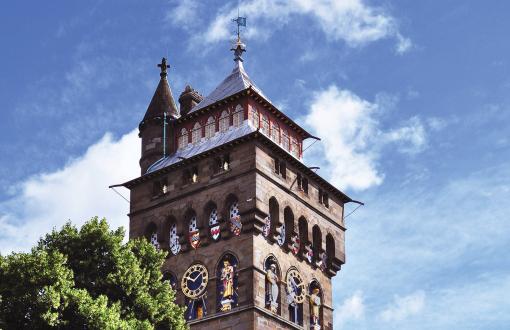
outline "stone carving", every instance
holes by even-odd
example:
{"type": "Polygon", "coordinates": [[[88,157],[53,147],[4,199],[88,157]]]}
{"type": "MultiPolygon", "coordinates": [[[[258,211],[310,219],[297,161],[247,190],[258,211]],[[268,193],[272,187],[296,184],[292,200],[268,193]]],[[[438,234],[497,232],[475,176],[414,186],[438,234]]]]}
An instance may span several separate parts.
{"type": "Polygon", "coordinates": [[[267,238],[269,236],[271,229],[271,218],[272,217],[268,216],[264,219],[264,226],[262,230],[263,236],[267,238]]]}
{"type": "Polygon", "coordinates": [[[285,224],[282,224],[280,228],[280,233],[277,240],[278,245],[283,246],[285,242],[286,237],[285,228],[285,224]]]}
{"type": "Polygon", "coordinates": [[[278,288],[279,281],[276,263],[269,261],[269,266],[266,270],[267,294],[266,305],[268,305],[272,313],[278,313],[278,306],[279,286],[278,288]]]}
{"type": "Polygon", "coordinates": [[[300,240],[298,235],[297,234],[293,234],[291,238],[291,243],[290,250],[291,250],[293,254],[298,254],[300,247],[300,240]]]}
{"type": "Polygon", "coordinates": [[[311,243],[307,243],[305,246],[305,256],[308,262],[311,263],[312,263],[313,259],[313,249],[311,243]]]}

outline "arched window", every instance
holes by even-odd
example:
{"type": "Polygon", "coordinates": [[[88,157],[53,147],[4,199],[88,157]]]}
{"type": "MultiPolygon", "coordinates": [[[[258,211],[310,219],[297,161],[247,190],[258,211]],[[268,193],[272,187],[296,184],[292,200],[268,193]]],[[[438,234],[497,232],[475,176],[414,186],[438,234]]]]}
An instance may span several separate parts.
{"type": "Polygon", "coordinates": [[[274,142],[278,144],[280,142],[280,138],[279,125],[277,122],[272,122],[271,125],[271,138],[274,142]]]}
{"type": "Polygon", "coordinates": [[[205,136],[206,138],[210,138],[214,136],[216,128],[215,129],[216,124],[214,119],[211,115],[207,120],[207,122],[205,128],[205,136]]]}
{"type": "Polygon", "coordinates": [[[296,137],[292,136],[291,139],[291,153],[294,157],[299,158],[299,155],[300,153],[298,141],[296,137]]]}
{"type": "Polygon", "coordinates": [[[230,118],[229,114],[227,110],[225,110],[221,112],[221,113],[219,121],[219,130],[220,132],[224,132],[228,130],[230,123],[230,118]]]}
{"type": "Polygon", "coordinates": [[[264,269],[266,273],[265,286],[265,306],[272,312],[279,315],[281,312],[280,305],[281,300],[280,287],[281,273],[280,268],[276,259],[272,254],[265,259],[264,264],[264,269]]]}
{"type": "Polygon", "coordinates": [[[269,136],[269,120],[267,115],[266,114],[262,114],[261,121],[261,132],[267,136],[269,136]]]}
{"type": "Polygon", "coordinates": [[[334,239],[332,235],[328,233],[326,237],[326,247],[327,263],[327,267],[331,267],[332,260],[335,258],[335,243],[334,239]]]}
{"type": "Polygon", "coordinates": [[[161,248],[160,247],[160,244],[158,238],[157,230],[157,226],[152,222],[147,226],[145,234],[146,237],[153,246],[157,249],[161,248]]]}
{"type": "Polygon", "coordinates": [[[202,136],[202,128],[199,122],[196,122],[194,126],[193,125],[192,136],[192,143],[195,144],[199,142],[202,136]]]}
{"type": "Polygon", "coordinates": [[[314,253],[311,251],[307,251],[307,249],[306,248],[309,242],[308,235],[308,225],[307,221],[304,217],[300,217],[298,221],[299,232],[300,244],[300,254],[306,258],[310,259],[312,255],[307,255],[314,253]]]}
{"type": "Polygon", "coordinates": [[[314,259],[316,262],[320,262],[320,256],[322,252],[322,236],[321,231],[318,225],[314,225],[312,230],[313,246],[313,253],[314,259]]]}
{"type": "Polygon", "coordinates": [[[233,126],[240,126],[244,120],[244,110],[242,106],[241,105],[237,105],[233,114],[233,126]]]}
{"type": "Polygon", "coordinates": [[[199,229],[197,223],[197,218],[196,214],[192,211],[188,211],[188,220],[189,218],[188,227],[188,238],[190,245],[193,249],[197,249],[200,245],[200,234],[199,229]]]}
{"type": "Polygon", "coordinates": [[[309,315],[310,313],[310,323],[311,329],[321,329],[323,322],[323,294],[322,289],[319,283],[315,279],[310,283],[308,292],[309,298],[310,310],[309,315]]]}
{"type": "Polygon", "coordinates": [[[260,123],[259,122],[259,114],[256,108],[254,107],[252,107],[251,110],[251,116],[252,126],[256,128],[259,128],[260,123]]]}
{"type": "Polygon", "coordinates": [[[269,210],[270,222],[269,235],[267,235],[271,237],[273,236],[279,223],[279,206],[278,202],[275,197],[271,197],[269,200],[269,210]]]}
{"type": "Polygon", "coordinates": [[[186,129],[182,127],[180,135],[178,139],[178,148],[180,149],[185,148],[188,144],[188,133],[186,129]]]}
{"type": "Polygon", "coordinates": [[[285,235],[286,239],[285,241],[288,246],[292,243],[292,237],[294,233],[294,216],[292,211],[290,207],[286,207],[284,210],[284,215],[285,235]]]}
{"type": "Polygon", "coordinates": [[[283,129],[282,132],[281,140],[281,144],[284,149],[288,151],[290,150],[289,147],[289,137],[288,133],[286,129],[283,129]]]}
{"type": "Polygon", "coordinates": [[[232,253],[227,253],[222,257],[221,257],[217,267],[216,277],[217,279],[217,308],[218,312],[226,312],[237,306],[238,302],[238,260],[232,253]]]}

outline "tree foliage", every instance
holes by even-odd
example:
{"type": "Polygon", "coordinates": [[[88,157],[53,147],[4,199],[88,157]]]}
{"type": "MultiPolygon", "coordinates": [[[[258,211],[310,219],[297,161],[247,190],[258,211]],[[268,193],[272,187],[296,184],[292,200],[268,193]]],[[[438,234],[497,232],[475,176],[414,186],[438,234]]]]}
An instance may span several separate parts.
{"type": "Polygon", "coordinates": [[[0,328],[15,329],[186,329],[182,308],[175,304],[175,294],[168,282],[162,280],[161,268],[166,253],[156,250],[146,239],[138,239],[123,243],[124,232],[122,228],[111,232],[105,219],[100,220],[96,217],[84,224],[80,230],[68,223],[58,231],[54,230],[41,239],[30,253],[14,253],[5,257],[0,256],[0,328]]]}

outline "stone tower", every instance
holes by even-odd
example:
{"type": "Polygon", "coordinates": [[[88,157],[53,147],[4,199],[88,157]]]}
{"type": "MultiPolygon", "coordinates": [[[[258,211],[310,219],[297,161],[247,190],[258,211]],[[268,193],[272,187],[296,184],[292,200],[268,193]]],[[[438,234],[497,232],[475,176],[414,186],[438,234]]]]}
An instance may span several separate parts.
{"type": "Polygon", "coordinates": [[[314,137],[275,107],[250,78],[243,67],[242,54],[246,47],[239,40],[234,46],[235,62],[232,72],[205,99],[188,85],[180,98],[181,112],[177,111],[166,77],[166,61],[161,64],[161,80],[140,126],[140,136],[142,140],[141,176],[122,185],[130,189],[130,238],[145,236],[157,247],[169,252],[162,271],[165,277],[177,292],[177,302],[186,307],[186,317],[192,329],[332,329],[332,279],[345,261],[344,246],[344,204],[353,201],[302,162],[303,140],[314,137]]]}

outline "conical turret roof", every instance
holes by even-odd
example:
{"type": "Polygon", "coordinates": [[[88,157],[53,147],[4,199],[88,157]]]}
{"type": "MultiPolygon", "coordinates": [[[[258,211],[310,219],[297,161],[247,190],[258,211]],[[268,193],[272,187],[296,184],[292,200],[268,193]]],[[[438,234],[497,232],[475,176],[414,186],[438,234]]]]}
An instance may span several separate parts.
{"type": "Polygon", "coordinates": [[[167,79],[166,64],[166,59],[162,59],[162,64],[157,65],[161,67],[161,72],[160,74],[161,78],[153,96],[150,103],[144,116],[143,121],[159,117],[162,117],[165,112],[170,116],[175,118],[179,117],[179,112],[175,102],[167,79]]]}

